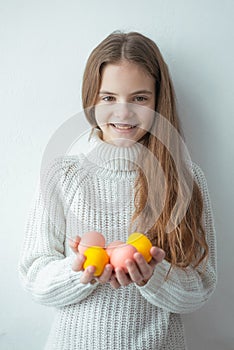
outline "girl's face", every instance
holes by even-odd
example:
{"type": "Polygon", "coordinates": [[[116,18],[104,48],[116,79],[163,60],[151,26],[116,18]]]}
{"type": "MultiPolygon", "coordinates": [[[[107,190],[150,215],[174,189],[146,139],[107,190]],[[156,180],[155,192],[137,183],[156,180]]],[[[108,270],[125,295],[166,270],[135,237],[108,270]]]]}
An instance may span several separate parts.
{"type": "Polygon", "coordinates": [[[155,80],[139,65],[124,60],[117,64],[107,64],[102,71],[102,77],[100,89],[95,109],[96,122],[102,131],[103,141],[116,145],[123,146],[127,146],[134,142],[139,141],[151,128],[155,115],[155,80]]]}

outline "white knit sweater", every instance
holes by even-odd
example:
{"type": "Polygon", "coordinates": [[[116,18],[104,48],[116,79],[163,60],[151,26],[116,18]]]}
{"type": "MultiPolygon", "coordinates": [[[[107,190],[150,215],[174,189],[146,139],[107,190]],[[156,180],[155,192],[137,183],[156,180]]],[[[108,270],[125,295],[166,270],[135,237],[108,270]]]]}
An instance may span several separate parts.
{"type": "Polygon", "coordinates": [[[196,271],[189,266],[186,271],[174,268],[166,282],[165,277],[170,266],[166,260],[156,266],[152,277],[145,286],[139,287],[134,284],[114,290],[109,284],[81,284],[79,280],[82,272],[74,272],[71,267],[74,256],[68,245],[68,238],[92,230],[102,232],[106,238],[107,244],[117,239],[125,241],[130,232],[128,230],[131,215],[133,211],[133,187],[136,176],[136,168],[133,162],[139,152],[138,144],[131,147],[117,147],[96,140],[98,146],[86,157],[82,155],[60,157],[55,159],[40,183],[28,217],[25,236],[19,264],[19,275],[25,289],[30,292],[35,301],[56,308],[56,316],[45,349],[50,350],[154,350],[186,350],[183,325],[180,314],[191,312],[201,307],[214,291],[216,284],[216,244],[212,213],[206,181],[203,173],[197,165],[193,164],[194,177],[202,191],[204,202],[203,219],[210,251],[208,263],[203,274],[201,272],[202,267],[196,271]]]}

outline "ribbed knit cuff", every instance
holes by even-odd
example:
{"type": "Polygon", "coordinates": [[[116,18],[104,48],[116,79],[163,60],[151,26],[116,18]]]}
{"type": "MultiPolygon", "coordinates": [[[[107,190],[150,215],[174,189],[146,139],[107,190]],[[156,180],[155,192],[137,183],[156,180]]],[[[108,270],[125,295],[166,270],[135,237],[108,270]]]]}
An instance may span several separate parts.
{"type": "Polygon", "coordinates": [[[157,264],[154,270],[154,272],[151,278],[149,279],[147,283],[142,286],[137,285],[138,289],[139,287],[141,291],[145,292],[156,293],[165,281],[166,276],[169,270],[171,265],[164,259],[161,263],[157,264]]]}

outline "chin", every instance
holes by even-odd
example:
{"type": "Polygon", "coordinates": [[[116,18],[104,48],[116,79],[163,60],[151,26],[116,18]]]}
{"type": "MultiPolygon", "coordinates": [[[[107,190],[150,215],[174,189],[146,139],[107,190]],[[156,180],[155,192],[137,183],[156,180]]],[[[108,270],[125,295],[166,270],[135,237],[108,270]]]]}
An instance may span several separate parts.
{"type": "Polygon", "coordinates": [[[130,139],[119,138],[115,138],[117,139],[112,139],[108,141],[110,143],[116,146],[123,147],[129,147],[136,143],[138,141],[130,139]]]}

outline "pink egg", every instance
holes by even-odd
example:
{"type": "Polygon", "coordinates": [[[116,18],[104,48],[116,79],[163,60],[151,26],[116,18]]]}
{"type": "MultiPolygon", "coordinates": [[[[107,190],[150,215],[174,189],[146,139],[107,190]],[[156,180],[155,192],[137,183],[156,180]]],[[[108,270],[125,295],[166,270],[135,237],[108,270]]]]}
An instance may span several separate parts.
{"type": "Polygon", "coordinates": [[[105,238],[101,233],[94,231],[89,231],[91,232],[86,232],[81,238],[80,244],[78,245],[78,249],[79,253],[84,254],[84,253],[86,250],[88,248],[92,246],[99,246],[103,248],[105,247],[105,238]]]}
{"type": "Polygon", "coordinates": [[[134,259],[133,256],[137,251],[136,248],[131,245],[127,244],[125,244],[121,246],[114,249],[110,257],[110,262],[113,266],[114,268],[119,267],[123,268],[125,272],[128,272],[126,267],[125,262],[128,259],[134,259]]]}
{"type": "Polygon", "coordinates": [[[110,257],[113,251],[116,247],[120,245],[124,245],[125,243],[119,240],[117,240],[112,242],[106,247],[106,251],[109,256],[110,257]]]}

